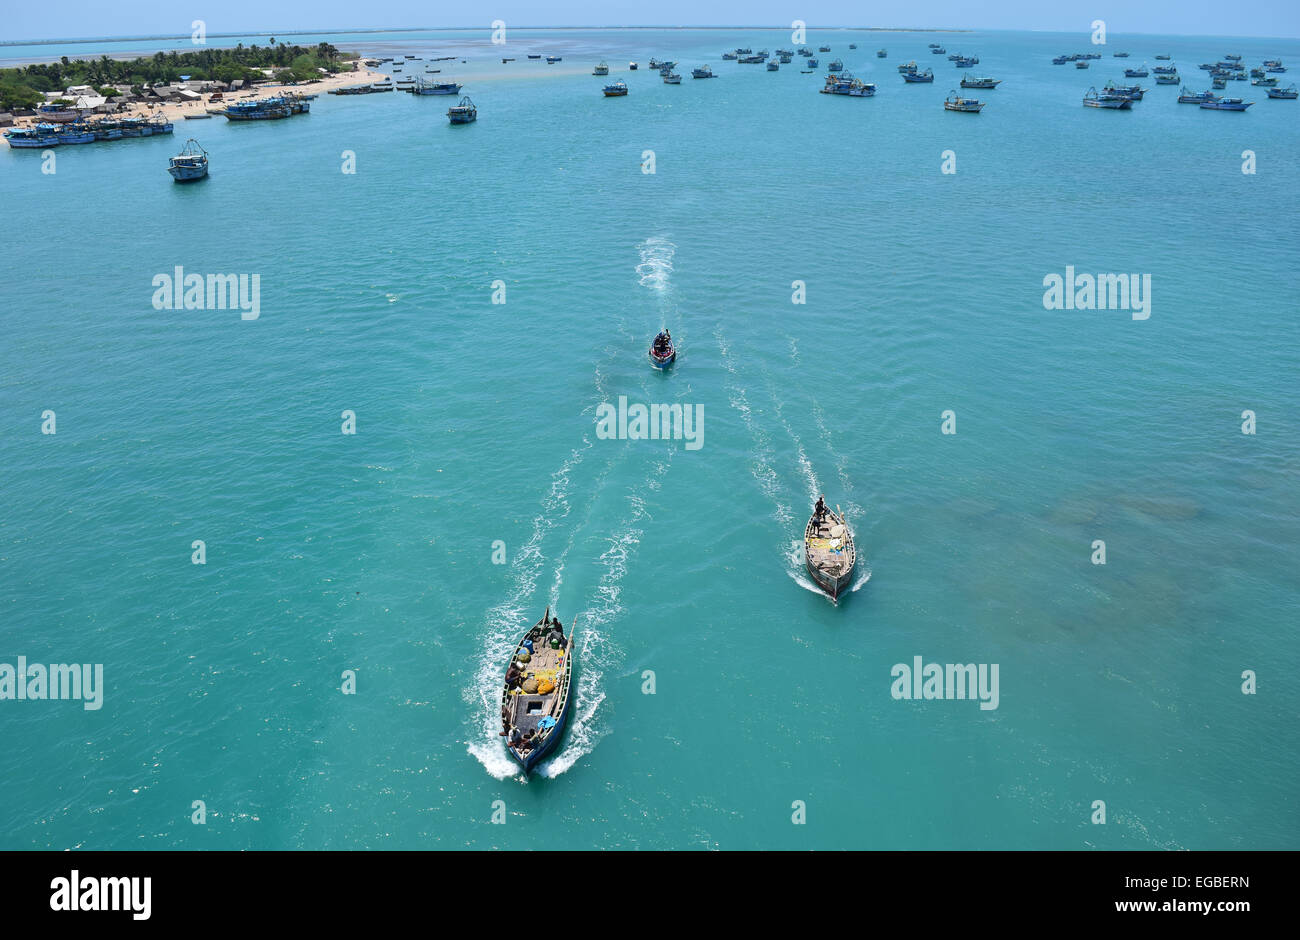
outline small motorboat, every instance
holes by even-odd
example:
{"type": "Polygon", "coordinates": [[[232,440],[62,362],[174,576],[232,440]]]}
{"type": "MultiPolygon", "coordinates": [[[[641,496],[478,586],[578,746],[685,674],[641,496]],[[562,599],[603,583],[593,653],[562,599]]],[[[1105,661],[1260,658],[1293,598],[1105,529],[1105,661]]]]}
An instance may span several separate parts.
{"type": "Polygon", "coordinates": [[[180,154],[171,158],[168,171],[176,182],[188,182],[197,180],[207,177],[209,170],[207,154],[194,138],[190,138],[186,143],[180,154]]]}
{"type": "Polygon", "coordinates": [[[574,653],[571,623],[570,636],[566,637],[558,619],[551,617],[548,607],[542,619],[530,629],[516,647],[506,673],[501,707],[502,735],[511,755],[521,766],[526,774],[556,747],[563,733],[571,701],[571,687],[574,653]]]}
{"type": "Polygon", "coordinates": [[[675,362],[677,353],[669,331],[666,329],[657,334],[649,350],[649,356],[654,367],[658,369],[665,369],[675,362]]]}
{"type": "Polygon", "coordinates": [[[854,539],[840,513],[825,506],[823,499],[819,497],[818,504],[806,527],[804,543],[806,568],[817,585],[837,603],[839,597],[849,586],[856,559],[854,539]]]}

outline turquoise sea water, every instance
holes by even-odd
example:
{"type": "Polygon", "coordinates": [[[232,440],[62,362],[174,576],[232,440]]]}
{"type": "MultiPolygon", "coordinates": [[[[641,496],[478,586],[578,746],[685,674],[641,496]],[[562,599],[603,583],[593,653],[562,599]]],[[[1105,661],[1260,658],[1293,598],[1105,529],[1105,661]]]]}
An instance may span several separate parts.
{"type": "MultiPolygon", "coordinates": [[[[979,33],[942,38],[1003,81],[980,116],[946,113],[940,103],[964,72],[925,50],[935,34],[809,33],[880,91],[866,101],[818,95],[822,77],[719,61],[723,48],[789,46],[787,33],[647,32],[526,37],[504,49],[481,42],[449,70],[481,109],[476,125],[447,127],[444,98],[320,96],[310,115],[262,125],[178,121],[175,137],[58,148],[56,174],[42,175],[40,153],[0,150],[7,305],[0,355],[0,661],[103,663],[105,704],[1,701],[0,848],[1298,848],[1296,546],[1300,538],[1296,262],[1300,239],[1300,105],[1236,82],[1228,90],[1258,102],[1244,115],[1176,105],[1177,87],[1153,87],[1131,113],[1083,109],[1081,94],[1132,65],[1169,51],[1190,88],[1209,87],[1197,64],[1232,52],[1300,65],[1300,42],[1116,36],[1087,73],[1049,64],[1053,54],[1089,50],[1086,35],[979,33]],[[549,603],[578,634],[577,701],[561,751],[525,782],[495,737],[496,694],[510,646],[549,603]],[[836,608],[812,589],[794,548],[817,492],[843,508],[856,533],[861,567],[854,591],[836,608]],[[596,406],[619,398],[703,406],[704,446],[597,438],[596,406]],[[1043,277],[1076,270],[1151,274],[1151,319],[1116,310],[1044,310],[1043,277]],[[925,662],[1000,664],[1000,705],[892,699],[892,665],[925,662]],[[180,265],[188,272],[259,274],[262,312],[154,309],[152,278],[180,265]],[[189,133],[212,154],[211,179],[178,187],[164,168],[189,133]],[[644,350],[664,324],[682,348],[673,371],[654,373],[644,350]],[[632,92],[606,101],[590,68],[603,57],[632,92]],[[903,85],[895,66],[913,57],[936,72],[934,85],[903,85]],[[649,55],[679,59],[680,87],[644,70],[649,55]],[[686,69],[708,61],[720,78],[693,82],[686,69]],[[523,58],[542,49],[566,56],[556,67],[523,58]],[[206,541],[207,565],[190,564],[192,540],[206,541]],[[1258,695],[1242,695],[1242,671],[1257,671],[1258,695]],[[344,409],[357,413],[357,434],[339,433],[344,409]],[[207,825],[191,824],[192,801],[206,801],[207,825]],[[56,411],[57,435],[40,434],[44,410],[56,411]],[[1106,541],[1107,565],[1091,564],[1094,539],[1106,541]],[[1241,434],[1242,411],[1257,413],[1258,433],[1241,434]],[[359,693],[338,691],[350,668],[359,693]]],[[[385,49],[450,55],[439,42],[415,37],[385,49]]]]}

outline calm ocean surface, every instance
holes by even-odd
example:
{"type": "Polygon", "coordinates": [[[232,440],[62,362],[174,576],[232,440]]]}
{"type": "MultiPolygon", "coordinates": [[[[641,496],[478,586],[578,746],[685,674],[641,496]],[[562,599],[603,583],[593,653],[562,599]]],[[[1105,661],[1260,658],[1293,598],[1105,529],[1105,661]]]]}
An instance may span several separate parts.
{"type": "Polygon", "coordinates": [[[724,48],[790,46],[788,32],[515,33],[505,48],[461,34],[331,38],[341,49],[469,57],[445,68],[480,108],[476,125],[448,127],[445,98],[320,96],[310,115],[267,124],[177,121],[175,137],[58,148],[56,174],[42,175],[40,152],[0,150],[7,297],[0,357],[0,661],[103,663],[105,704],[0,701],[0,848],[1300,848],[1296,544],[1300,544],[1299,105],[1238,82],[1227,91],[1258,102],[1244,115],[1175,104],[1178,88],[1153,86],[1130,113],[1083,109],[1081,94],[1145,59],[1170,52],[1189,88],[1209,87],[1197,65],[1233,53],[1300,66],[1300,41],[1115,36],[1086,73],[1050,57],[1090,49],[1087,35],[809,32],[879,91],[872,100],[820,96],[818,76],[720,61],[724,48]],[[496,737],[496,696],[510,646],[550,603],[578,633],[577,699],[562,749],[525,782],[496,737]],[[858,537],[859,581],[837,609],[812,589],[794,547],[817,493],[843,507],[858,537]],[[596,438],[595,406],[619,398],[703,406],[704,446],[596,438]],[[1150,320],[1119,310],[1044,310],[1043,277],[1067,267],[1152,276],[1150,320]],[[1000,664],[1000,705],[891,699],[891,666],[925,662],[1000,664]],[[181,264],[186,272],[260,274],[261,318],[226,310],[154,310],[152,278],[181,264]],[[1004,79],[980,116],[944,112],[943,97],[968,73],[1004,79]],[[190,133],[212,154],[210,180],[175,186],[165,165],[190,133]],[[654,373],[644,351],[663,324],[682,348],[673,371],[654,373]],[[632,92],[606,101],[590,68],[604,58],[632,92]],[[895,67],[910,58],[936,70],[934,85],[904,85],[895,67]],[[926,51],[931,40],[982,59],[969,73],[926,51]],[[650,55],[679,60],[680,87],[644,67],[650,55]],[[688,68],[708,62],[720,78],[692,82],[688,68]],[[528,51],[564,54],[558,66],[524,59],[528,51]],[[192,540],[206,541],[207,565],[190,564],[192,540]],[[1243,671],[1258,672],[1258,695],[1241,694],[1243,671]],[[356,670],[358,694],[339,694],[346,669],[356,670]],[[1105,800],[1107,824],[1090,825],[1093,800],[1105,800]],[[57,435],[40,434],[45,409],[57,412],[57,435]],[[357,413],[356,436],[339,433],[345,409],[357,413]],[[1091,564],[1093,540],[1106,541],[1107,565],[1091,564]],[[956,412],[957,435],[940,434],[943,411],[956,412]],[[190,823],[193,801],[206,801],[207,825],[190,823]],[[1241,433],[1243,410],[1257,413],[1258,434],[1241,433]]]}

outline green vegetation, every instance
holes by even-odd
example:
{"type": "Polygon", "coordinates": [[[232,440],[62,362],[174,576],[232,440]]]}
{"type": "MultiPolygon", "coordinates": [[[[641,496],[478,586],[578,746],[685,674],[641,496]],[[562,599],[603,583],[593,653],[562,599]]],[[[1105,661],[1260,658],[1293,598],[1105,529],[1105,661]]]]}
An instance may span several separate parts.
{"type": "Polygon", "coordinates": [[[44,100],[41,93],[60,90],[75,85],[92,85],[105,94],[104,85],[123,85],[166,84],[179,82],[182,73],[194,80],[265,80],[263,69],[274,69],[277,80],[305,81],[319,76],[317,68],[332,73],[350,69],[355,53],[342,53],[328,42],[309,47],[279,44],[223,49],[200,48],[192,52],[158,52],[154,56],[119,62],[103,55],[99,59],[71,61],[65,56],[60,61],[0,70],[0,111],[33,107],[44,100]]]}

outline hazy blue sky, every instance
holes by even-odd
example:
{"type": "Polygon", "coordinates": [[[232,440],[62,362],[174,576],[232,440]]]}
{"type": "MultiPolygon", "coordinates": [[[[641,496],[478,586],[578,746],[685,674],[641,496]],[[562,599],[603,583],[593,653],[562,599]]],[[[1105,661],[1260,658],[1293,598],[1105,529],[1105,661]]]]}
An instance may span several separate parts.
{"type": "Polygon", "coordinates": [[[292,29],[343,29],[351,27],[484,27],[499,18],[514,26],[598,25],[785,25],[799,18],[811,27],[839,25],[1026,29],[1086,32],[1094,19],[1105,19],[1110,34],[1159,33],[1285,37],[1300,37],[1300,0],[1264,0],[1239,5],[1208,0],[874,0],[869,2],[784,0],[623,0],[508,0],[504,2],[441,4],[418,0],[389,0],[380,4],[341,0],[189,0],[178,3],[141,2],[137,0],[67,0],[51,5],[5,0],[6,9],[0,19],[0,40],[138,35],[189,34],[191,20],[202,19],[210,32],[268,32],[292,29]]]}

